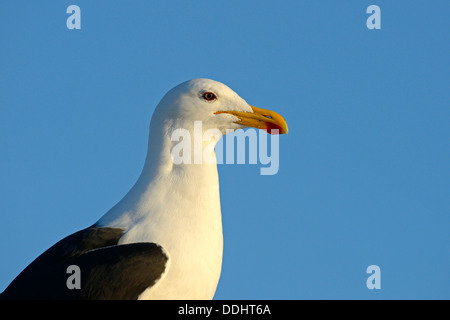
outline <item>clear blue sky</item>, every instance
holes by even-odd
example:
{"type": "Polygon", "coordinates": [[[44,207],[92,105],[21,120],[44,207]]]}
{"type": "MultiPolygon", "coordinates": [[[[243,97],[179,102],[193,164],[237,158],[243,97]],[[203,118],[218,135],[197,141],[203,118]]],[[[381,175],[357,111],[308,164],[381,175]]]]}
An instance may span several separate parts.
{"type": "Polygon", "coordinates": [[[290,135],[280,137],[280,170],[276,176],[259,176],[260,165],[219,165],[224,233],[224,262],[216,299],[450,299],[450,195],[449,153],[450,88],[449,1],[95,1],[75,0],[71,1],[2,1],[0,5],[0,207],[2,231],[0,235],[0,292],[30,262],[58,240],[95,222],[129,190],[141,171],[146,152],[148,125],[155,106],[163,95],[177,83],[202,76],[226,83],[252,105],[277,111],[286,118],[290,135]],[[81,30],[66,29],[66,8],[73,3],[81,7],[81,30]],[[366,8],[373,3],[381,7],[381,30],[368,30],[366,8]],[[381,290],[368,290],[366,268],[373,263],[381,268],[381,290]]]}

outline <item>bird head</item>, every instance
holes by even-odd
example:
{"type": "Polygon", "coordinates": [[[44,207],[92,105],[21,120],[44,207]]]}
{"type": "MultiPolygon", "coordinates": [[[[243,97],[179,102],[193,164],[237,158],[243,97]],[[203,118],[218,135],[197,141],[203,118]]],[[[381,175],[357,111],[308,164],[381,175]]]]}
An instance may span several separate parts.
{"type": "Polygon", "coordinates": [[[288,133],[288,127],[286,122],[281,115],[273,111],[259,108],[250,105],[229,87],[222,83],[208,79],[193,79],[180,84],[172,89],[166,94],[158,105],[153,116],[151,126],[154,126],[154,122],[168,124],[174,129],[179,128],[191,129],[195,121],[201,121],[203,127],[203,131],[214,128],[219,130],[224,134],[230,132],[229,130],[252,127],[264,130],[271,134],[281,134],[288,133]]]}

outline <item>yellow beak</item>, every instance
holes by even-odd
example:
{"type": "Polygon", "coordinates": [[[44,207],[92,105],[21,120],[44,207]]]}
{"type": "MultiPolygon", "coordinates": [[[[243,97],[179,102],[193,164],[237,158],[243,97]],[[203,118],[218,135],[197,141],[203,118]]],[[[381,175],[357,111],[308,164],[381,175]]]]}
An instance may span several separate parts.
{"type": "Polygon", "coordinates": [[[265,130],[271,134],[288,134],[288,127],[286,122],[283,117],[276,112],[251,106],[253,113],[248,112],[232,111],[218,111],[214,114],[226,113],[231,114],[239,118],[239,119],[236,123],[251,127],[265,130]]]}

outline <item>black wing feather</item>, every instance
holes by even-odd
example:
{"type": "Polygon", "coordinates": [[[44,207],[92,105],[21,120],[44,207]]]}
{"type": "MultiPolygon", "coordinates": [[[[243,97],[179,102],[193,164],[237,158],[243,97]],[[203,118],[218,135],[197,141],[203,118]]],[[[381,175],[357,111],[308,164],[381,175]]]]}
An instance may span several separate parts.
{"type": "Polygon", "coordinates": [[[124,229],[91,227],[75,233],[61,240],[42,254],[18,275],[0,296],[1,299],[136,299],[147,288],[153,285],[161,276],[164,271],[168,258],[159,245],[152,243],[140,243],[117,245],[120,238],[124,233],[124,229]],[[81,273],[81,289],[69,289],[66,283],[71,274],[67,274],[67,268],[71,265],[79,266],[81,273]]]}

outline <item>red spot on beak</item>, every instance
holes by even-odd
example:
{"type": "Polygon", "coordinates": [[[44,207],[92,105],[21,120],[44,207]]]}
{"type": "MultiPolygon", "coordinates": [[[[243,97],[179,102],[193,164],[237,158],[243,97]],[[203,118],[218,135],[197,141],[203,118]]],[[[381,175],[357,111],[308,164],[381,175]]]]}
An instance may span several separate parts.
{"type": "Polygon", "coordinates": [[[266,124],[266,129],[264,131],[268,132],[270,134],[280,134],[282,132],[282,128],[276,124],[268,122],[266,124]]]}

